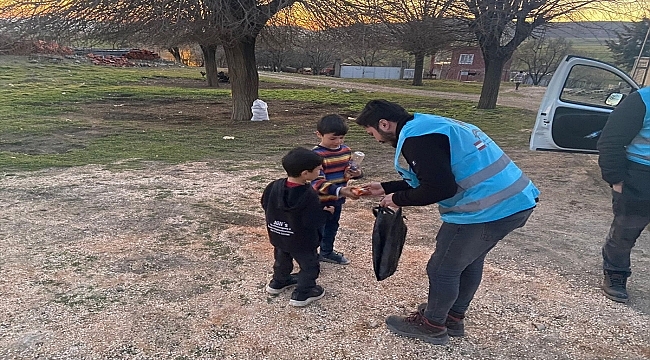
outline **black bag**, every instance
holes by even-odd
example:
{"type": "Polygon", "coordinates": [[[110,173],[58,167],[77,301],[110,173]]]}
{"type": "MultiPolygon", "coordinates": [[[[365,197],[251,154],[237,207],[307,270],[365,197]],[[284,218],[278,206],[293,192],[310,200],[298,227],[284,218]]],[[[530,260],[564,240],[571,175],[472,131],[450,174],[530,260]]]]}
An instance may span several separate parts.
{"type": "Polygon", "coordinates": [[[401,208],[395,211],[387,207],[378,206],[373,209],[373,213],[376,217],[373,229],[372,240],[372,255],[374,272],[378,281],[384,280],[390,276],[396,271],[400,256],[406,239],[407,227],[404,221],[401,208]]]}

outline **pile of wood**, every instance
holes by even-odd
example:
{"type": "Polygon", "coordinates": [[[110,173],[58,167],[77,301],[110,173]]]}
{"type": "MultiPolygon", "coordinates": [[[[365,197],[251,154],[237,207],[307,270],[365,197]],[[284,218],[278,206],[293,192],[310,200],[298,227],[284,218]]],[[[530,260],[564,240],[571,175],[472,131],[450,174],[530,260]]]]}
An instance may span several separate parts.
{"type": "Polygon", "coordinates": [[[4,46],[0,46],[4,51],[4,53],[11,55],[27,55],[34,54],[55,55],[59,55],[63,56],[67,55],[71,55],[75,52],[68,47],[59,45],[57,42],[39,40],[29,41],[11,41],[8,39],[0,39],[4,46]]]}
{"type": "Polygon", "coordinates": [[[147,50],[135,49],[131,49],[126,55],[125,53],[125,57],[129,59],[140,60],[156,60],[160,59],[160,57],[157,53],[147,50]]]}
{"type": "Polygon", "coordinates": [[[98,65],[110,66],[119,67],[131,67],[136,65],[128,60],[125,56],[115,56],[111,55],[105,56],[97,55],[90,53],[86,55],[90,60],[93,64],[98,65]]]}

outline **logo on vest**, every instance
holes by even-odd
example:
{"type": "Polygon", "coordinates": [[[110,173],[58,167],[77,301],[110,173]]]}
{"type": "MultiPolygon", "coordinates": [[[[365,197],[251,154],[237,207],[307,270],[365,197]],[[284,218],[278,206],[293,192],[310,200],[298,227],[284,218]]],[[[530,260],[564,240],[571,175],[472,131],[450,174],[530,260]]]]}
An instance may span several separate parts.
{"type": "Polygon", "coordinates": [[[482,139],[482,133],[483,135],[485,134],[481,131],[477,129],[473,129],[472,132],[472,133],[477,140],[473,145],[480,151],[481,150],[485,149],[487,146],[482,139]]]}
{"type": "Polygon", "coordinates": [[[281,221],[276,220],[271,223],[267,224],[269,231],[284,236],[289,236],[294,234],[293,230],[291,228],[287,222],[281,221]]]}

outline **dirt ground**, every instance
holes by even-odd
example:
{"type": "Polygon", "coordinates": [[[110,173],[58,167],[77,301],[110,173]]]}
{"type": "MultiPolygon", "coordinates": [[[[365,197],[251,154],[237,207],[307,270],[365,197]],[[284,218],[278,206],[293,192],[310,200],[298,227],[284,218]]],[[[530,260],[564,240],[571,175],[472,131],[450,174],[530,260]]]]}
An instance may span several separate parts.
{"type": "MultiPolygon", "coordinates": [[[[345,205],[336,247],[353,261],[349,266],[323,264],[319,283],[327,290],[325,298],[303,309],[288,306],[289,292],[272,297],[263,290],[271,275],[272,255],[258,198],[265,184],[282,175],[275,163],[250,161],[234,171],[218,162],[195,162],[178,165],[149,164],[143,169],[112,171],[99,165],[1,174],[0,184],[0,359],[529,359],[650,359],[650,247],[648,232],[643,233],[632,255],[633,274],[629,282],[631,301],[626,305],[614,303],[601,296],[600,248],[611,221],[609,189],[601,180],[595,156],[533,152],[523,149],[505,149],[542,191],[541,200],[527,225],[504,239],[488,257],[484,280],[466,317],[467,337],[452,339],[449,346],[435,346],[390,334],[382,321],[390,314],[406,314],[426,299],[427,283],[425,265],[435,246],[434,235],[440,223],[436,207],[406,208],[408,239],[397,274],[378,283],[372,273],[370,243],[373,199],[350,201],[345,205]]],[[[391,169],[392,148],[387,146],[380,152],[369,152],[364,164],[367,182],[396,178],[391,169]]],[[[109,104],[114,117],[122,110],[109,104]]]]}

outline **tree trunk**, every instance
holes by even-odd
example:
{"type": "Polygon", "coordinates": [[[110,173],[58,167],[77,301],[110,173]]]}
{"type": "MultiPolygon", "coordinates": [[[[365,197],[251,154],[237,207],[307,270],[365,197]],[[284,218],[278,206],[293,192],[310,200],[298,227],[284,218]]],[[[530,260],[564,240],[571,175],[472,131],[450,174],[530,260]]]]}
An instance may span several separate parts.
{"type": "Polygon", "coordinates": [[[423,85],[422,74],[423,76],[424,52],[420,52],[415,54],[415,62],[413,84],[415,86],[421,86],[423,85]]]}
{"type": "Polygon", "coordinates": [[[217,44],[210,44],[208,45],[200,45],[203,54],[205,70],[207,82],[208,87],[219,87],[218,82],[217,67],[216,58],[216,54],[217,44]]]}
{"type": "Polygon", "coordinates": [[[180,63],[182,62],[181,60],[180,51],[178,47],[172,47],[167,49],[173,56],[176,62],[180,63]]]}
{"type": "Polygon", "coordinates": [[[253,101],[258,98],[259,82],[259,77],[256,66],[255,51],[255,47],[256,37],[246,36],[233,43],[224,45],[224,49],[228,66],[228,73],[230,78],[233,108],[231,119],[236,121],[239,120],[250,120],[252,116],[252,112],[251,108],[253,101]]]}
{"type": "Polygon", "coordinates": [[[485,74],[478,106],[479,109],[494,109],[496,106],[499,90],[503,68],[506,60],[498,58],[496,59],[484,59],[486,63],[485,74]]]}

